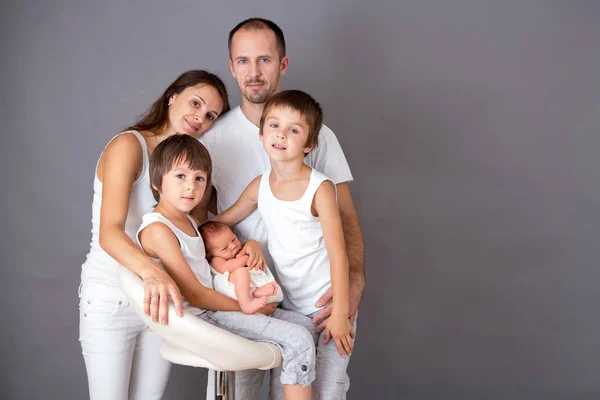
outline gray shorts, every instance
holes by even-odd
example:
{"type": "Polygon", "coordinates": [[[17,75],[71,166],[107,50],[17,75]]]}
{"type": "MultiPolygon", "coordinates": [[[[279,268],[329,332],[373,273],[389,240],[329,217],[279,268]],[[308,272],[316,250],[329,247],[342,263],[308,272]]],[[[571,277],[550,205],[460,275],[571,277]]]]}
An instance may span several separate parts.
{"type": "MultiPolygon", "coordinates": [[[[313,334],[316,345],[317,356],[316,361],[316,376],[312,386],[313,399],[328,400],[345,400],[350,384],[347,369],[351,356],[342,358],[339,354],[333,340],[324,345],[323,341],[324,331],[317,335],[311,319],[316,313],[306,316],[295,312],[278,309],[273,315],[280,313],[277,317],[303,326],[313,334]]],[[[235,390],[236,398],[247,400],[258,400],[265,371],[258,370],[236,371],[235,378],[235,390]]],[[[269,400],[285,400],[282,384],[278,383],[283,372],[281,368],[271,369],[271,375],[269,393],[269,400]]],[[[214,387],[214,371],[209,370],[207,389],[207,399],[213,399],[214,387]]],[[[357,328],[357,318],[354,322],[355,332],[357,328]]]]}
{"type": "Polygon", "coordinates": [[[267,342],[277,345],[281,352],[283,360],[280,380],[282,384],[300,384],[305,387],[310,385],[315,380],[315,364],[314,327],[311,332],[305,327],[292,322],[288,322],[289,319],[294,320],[294,315],[287,316],[288,313],[298,314],[285,310],[277,309],[273,315],[268,317],[258,313],[251,315],[244,314],[240,312],[207,311],[197,317],[209,323],[223,328],[231,332],[251,340],[267,342]]]}

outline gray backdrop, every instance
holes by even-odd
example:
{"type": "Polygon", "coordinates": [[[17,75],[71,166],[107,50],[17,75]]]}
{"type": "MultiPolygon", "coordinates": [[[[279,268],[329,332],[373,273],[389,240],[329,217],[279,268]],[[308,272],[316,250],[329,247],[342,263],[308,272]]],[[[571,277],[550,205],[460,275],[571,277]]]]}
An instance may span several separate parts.
{"type": "MultiPolygon", "coordinates": [[[[327,123],[337,134],[356,177],[351,187],[365,234],[368,281],[361,310],[356,348],[349,370],[352,385],[349,399],[597,399],[600,395],[600,329],[596,309],[600,269],[598,157],[600,114],[600,2],[591,1],[274,1],[106,1],[3,1],[0,22],[2,64],[0,110],[2,125],[1,163],[2,195],[2,342],[1,399],[81,399],[87,397],[87,382],[77,337],[79,272],[90,241],[92,181],[96,161],[106,142],[141,113],[181,71],[202,67],[219,73],[231,90],[233,104],[239,104],[239,92],[227,69],[226,34],[238,22],[253,15],[275,19],[287,35],[290,67],[282,88],[304,88],[323,104],[327,123]]],[[[176,366],[169,383],[167,399],[203,398],[205,371],[176,366]]]]}

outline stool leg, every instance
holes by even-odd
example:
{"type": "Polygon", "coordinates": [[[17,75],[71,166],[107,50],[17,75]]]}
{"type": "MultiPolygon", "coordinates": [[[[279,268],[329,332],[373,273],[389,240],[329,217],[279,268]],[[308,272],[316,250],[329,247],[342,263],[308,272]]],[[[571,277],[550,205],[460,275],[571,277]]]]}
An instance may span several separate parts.
{"type": "Polygon", "coordinates": [[[235,400],[235,371],[215,371],[215,400],[235,400]]]}

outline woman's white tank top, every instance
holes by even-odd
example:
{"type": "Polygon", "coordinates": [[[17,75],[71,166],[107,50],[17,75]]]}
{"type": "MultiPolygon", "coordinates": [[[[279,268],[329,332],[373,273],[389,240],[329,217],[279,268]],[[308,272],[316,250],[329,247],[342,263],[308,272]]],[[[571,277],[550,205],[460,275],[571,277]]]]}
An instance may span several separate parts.
{"type": "MultiPolygon", "coordinates": [[[[82,266],[82,282],[96,282],[110,285],[119,286],[117,275],[118,262],[114,259],[99,246],[100,213],[102,201],[102,183],[98,178],[97,171],[98,163],[94,175],[92,213],[92,238],[86,260],[82,266]]],[[[144,215],[152,211],[156,203],[152,195],[149,176],[149,157],[146,143],[142,135],[136,131],[125,131],[116,136],[111,141],[120,135],[130,133],[135,135],[141,144],[143,158],[141,175],[134,182],[131,190],[129,207],[125,225],[125,233],[131,238],[133,242],[137,243],[136,235],[144,215]]]]}

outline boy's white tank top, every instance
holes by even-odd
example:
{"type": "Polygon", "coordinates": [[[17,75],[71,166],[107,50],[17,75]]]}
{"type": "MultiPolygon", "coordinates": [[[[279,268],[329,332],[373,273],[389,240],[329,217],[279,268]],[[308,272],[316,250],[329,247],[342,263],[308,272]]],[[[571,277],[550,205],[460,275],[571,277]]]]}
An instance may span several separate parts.
{"type": "Polygon", "coordinates": [[[279,282],[285,293],[283,304],[284,309],[292,310],[306,315],[318,310],[315,304],[319,298],[329,287],[331,283],[330,274],[330,266],[320,221],[318,217],[314,217],[311,212],[311,206],[316,192],[323,181],[330,179],[321,173],[313,169],[307,189],[300,199],[293,201],[285,201],[277,199],[273,194],[268,180],[272,169],[268,169],[262,176],[259,188],[258,199],[258,209],[267,231],[269,249],[279,282]]]}
{"type": "MultiPolygon", "coordinates": [[[[160,213],[152,212],[143,216],[143,220],[139,228],[137,235],[145,228],[149,225],[155,222],[159,222],[168,226],[178,239],[183,256],[201,284],[208,288],[213,289],[213,281],[209,264],[206,258],[205,247],[202,238],[198,232],[198,228],[194,220],[189,215],[188,217],[198,236],[191,236],[181,230],[160,213]]],[[[188,301],[184,299],[184,305],[186,309],[197,315],[205,310],[190,305],[188,301]]],[[[154,261],[161,265],[161,260],[153,258],[154,261]]],[[[136,236],[136,242],[139,246],[139,236],[136,236]]]]}
{"type": "MultiPolygon", "coordinates": [[[[100,247],[99,240],[100,214],[102,202],[102,191],[103,185],[97,175],[97,163],[94,175],[92,214],[92,238],[86,260],[82,266],[82,281],[91,282],[95,281],[105,284],[119,286],[117,275],[118,262],[114,259],[100,247]]],[[[135,135],[141,144],[143,158],[141,174],[132,185],[128,212],[125,224],[125,233],[136,243],[136,234],[141,223],[143,215],[152,211],[156,202],[152,195],[149,176],[149,158],[146,143],[142,135],[136,131],[125,131],[116,136],[111,141],[122,134],[131,133],[135,135]]]]}

